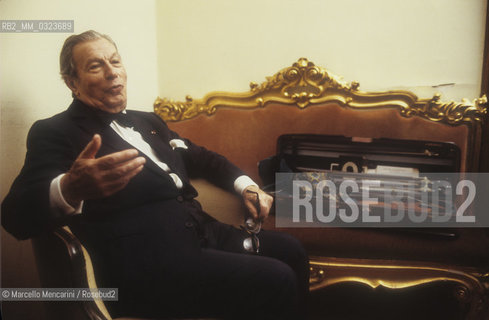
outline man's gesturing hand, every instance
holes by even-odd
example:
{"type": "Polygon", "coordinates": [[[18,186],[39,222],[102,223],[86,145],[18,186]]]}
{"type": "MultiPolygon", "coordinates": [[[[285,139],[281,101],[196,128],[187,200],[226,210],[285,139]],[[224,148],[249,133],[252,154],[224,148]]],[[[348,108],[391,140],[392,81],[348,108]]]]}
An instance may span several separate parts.
{"type": "Polygon", "coordinates": [[[100,135],[96,134],[79,155],[68,172],[63,177],[60,183],[63,196],[68,203],[73,207],[77,207],[82,200],[107,197],[124,188],[134,176],[142,170],[145,162],[145,157],[138,157],[138,151],[134,149],[129,149],[107,155],[99,158],[94,158],[100,148],[102,143],[100,135]]]}

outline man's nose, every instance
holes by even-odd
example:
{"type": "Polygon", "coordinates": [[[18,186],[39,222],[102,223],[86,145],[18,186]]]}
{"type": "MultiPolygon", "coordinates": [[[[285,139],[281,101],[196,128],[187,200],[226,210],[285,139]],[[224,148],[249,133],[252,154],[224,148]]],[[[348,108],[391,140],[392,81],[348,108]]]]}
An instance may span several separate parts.
{"type": "Polygon", "coordinates": [[[105,77],[110,80],[115,78],[119,76],[119,70],[113,66],[109,64],[107,64],[105,68],[105,77]]]}

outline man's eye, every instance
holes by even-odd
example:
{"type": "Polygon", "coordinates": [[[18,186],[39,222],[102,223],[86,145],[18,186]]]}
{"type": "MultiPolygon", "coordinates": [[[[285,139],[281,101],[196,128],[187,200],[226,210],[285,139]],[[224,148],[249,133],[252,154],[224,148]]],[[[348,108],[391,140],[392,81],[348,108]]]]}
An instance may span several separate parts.
{"type": "Polygon", "coordinates": [[[98,64],[93,64],[89,66],[89,70],[97,70],[95,69],[99,68],[100,65],[98,64]]]}
{"type": "Polygon", "coordinates": [[[120,60],[112,60],[111,63],[114,64],[120,64],[120,60]]]}

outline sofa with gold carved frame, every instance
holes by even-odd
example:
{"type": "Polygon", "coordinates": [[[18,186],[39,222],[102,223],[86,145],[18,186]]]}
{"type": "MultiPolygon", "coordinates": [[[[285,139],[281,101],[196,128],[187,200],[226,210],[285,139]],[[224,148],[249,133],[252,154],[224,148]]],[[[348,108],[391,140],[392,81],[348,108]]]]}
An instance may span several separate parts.
{"type": "MultiPolygon", "coordinates": [[[[201,99],[195,100],[187,96],[185,103],[157,98],[153,110],[166,121],[171,129],[194,142],[224,155],[244,170],[256,181],[260,181],[256,163],[275,154],[277,139],[280,135],[298,133],[338,135],[352,137],[385,138],[447,142],[454,142],[461,150],[461,172],[478,172],[487,159],[482,159],[482,135],[488,119],[486,97],[462,102],[442,102],[440,95],[422,100],[409,91],[365,92],[359,90],[359,82],[346,83],[320,66],[302,58],[291,66],[281,70],[261,84],[251,83],[249,91],[240,93],[212,92],[201,99]]],[[[486,319],[489,315],[489,233],[483,229],[459,229],[457,239],[450,239],[392,232],[385,230],[337,228],[281,228],[297,237],[309,251],[311,264],[311,290],[315,291],[338,283],[349,282],[361,283],[373,288],[381,286],[394,289],[414,287],[440,282],[452,284],[453,293],[466,308],[467,319],[486,319]]],[[[207,211],[221,220],[234,224],[242,222],[243,216],[229,214],[241,210],[239,202],[233,197],[203,181],[193,181],[200,194],[199,199],[207,211]]],[[[266,227],[274,228],[274,217],[267,221],[266,227]]]]}
{"type": "MultiPolygon", "coordinates": [[[[153,110],[168,122],[169,127],[181,135],[224,155],[243,169],[259,183],[257,162],[275,154],[277,138],[283,134],[298,133],[339,135],[355,137],[410,139],[455,142],[462,151],[461,167],[463,171],[477,172],[488,159],[484,159],[481,147],[482,132],[487,124],[488,100],[484,97],[470,101],[442,103],[439,95],[424,100],[407,91],[369,92],[360,91],[358,82],[346,83],[323,68],[302,57],[290,67],[285,68],[259,85],[251,82],[250,91],[241,93],[213,92],[198,100],[187,97],[184,103],[157,98],[153,110]]],[[[310,255],[311,273],[311,291],[315,292],[341,283],[360,283],[372,288],[383,287],[394,289],[412,288],[433,283],[449,283],[458,300],[466,306],[466,319],[487,319],[489,315],[489,234],[483,229],[460,230],[460,236],[455,240],[446,241],[367,229],[323,228],[280,228],[294,235],[304,244],[310,255]]],[[[66,226],[33,241],[42,287],[69,287],[96,288],[96,280],[88,253],[66,226]]],[[[206,211],[222,221],[237,225],[243,222],[245,211],[237,197],[202,180],[194,180],[193,184],[199,191],[199,199],[206,211]]],[[[48,313],[52,319],[84,319],[111,320],[102,300],[67,303],[48,303],[48,313]]],[[[265,227],[275,229],[273,216],[268,219],[265,227]]]]}

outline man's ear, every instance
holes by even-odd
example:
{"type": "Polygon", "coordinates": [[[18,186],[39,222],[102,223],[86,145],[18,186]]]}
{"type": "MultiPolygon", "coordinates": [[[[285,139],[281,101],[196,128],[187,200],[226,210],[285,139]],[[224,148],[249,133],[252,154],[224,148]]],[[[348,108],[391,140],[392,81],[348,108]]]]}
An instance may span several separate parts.
{"type": "Polygon", "coordinates": [[[78,88],[76,78],[74,77],[73,77],[68,76],[64,77],[65,84],[69,87],[73,94],[76,96],[78,92],[78,88]]]}

